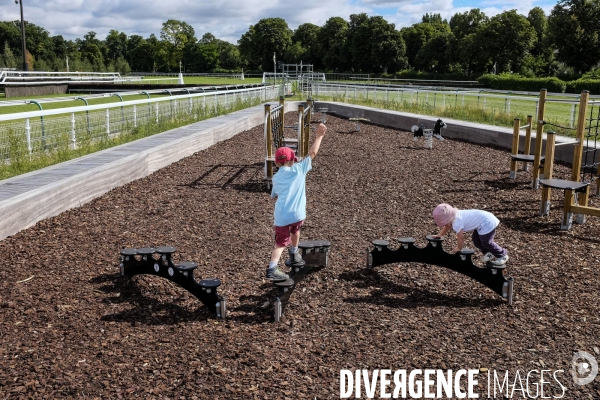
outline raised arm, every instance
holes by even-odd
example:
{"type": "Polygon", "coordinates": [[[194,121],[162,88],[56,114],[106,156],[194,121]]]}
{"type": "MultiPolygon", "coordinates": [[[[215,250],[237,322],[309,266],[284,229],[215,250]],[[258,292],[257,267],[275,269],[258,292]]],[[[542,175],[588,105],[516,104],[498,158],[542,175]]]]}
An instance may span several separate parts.
{"type": "Polygon", "coordinates": [[[316,156],[319,150],[322,139],[325,134],[327,130],[327,128],[324,124],[320,123],[317,129],[316,136],[316,137],[314,141],[309,150],[308,154],[311,158],[313,161],[316,156]]]}

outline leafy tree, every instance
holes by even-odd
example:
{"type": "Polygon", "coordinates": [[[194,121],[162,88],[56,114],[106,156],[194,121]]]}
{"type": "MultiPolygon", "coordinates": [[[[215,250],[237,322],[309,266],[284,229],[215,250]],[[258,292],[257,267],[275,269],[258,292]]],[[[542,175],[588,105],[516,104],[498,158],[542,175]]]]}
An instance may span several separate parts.
{"type": "Polygon", "coordinates": [[[263,71],[269,71],[273,69],[273,54],[276,53],[280,59],[286,52],[288,48],[292,43],[292,32],[289,28],[286,21],[281,18],[268,18],[260,20],[256,25],[250,27],[238,42],[240,53],[247,61],[251,68],[261,67],[263,71]]]}
{"type": "Polygon", "coordinates": [[[194,29],[188,24],[182,21],[171,19],[163,23],[160,36],[163,43],[160,47],[158,53],[164,65],[170,70],[179,68],[179,62],[183,60],[184,50],[187,46],[190,50],[195,45],[196,41],[194,29]]]}
{"type": "Polygon", "coordinates": [[[16,60],[8,44],[8,42],[5,42],[4,49],[2,56],[3,57],[4,65],[8,68],[16,68],[17,61],[16,60]]]}
{"type": "Polygon", "coordinates": [[[474,41],[475,33],[483,26],[489,23],[489,18],[480,9],[476,8],[464,13],[458,13],[452,16],[449,23],[451,29],[452,35],[447,51],[448,60],[450,64],[449,69],[453,70],[461,71],[468,75],[472,74],[474,71],[481,72],[485,71],[487,62],[481,63],[478,57],[482,44],[474,41]]]}
{"type": "Polygon", "coordinates": [[[150,72],[154,70],[154,50],[151,44],[147,41],[142,38],[141,40],[136,39],[137,45],[128,52],[129,65],[133,71],[150,72]]]}
{"type": "Polygon", "coordinates": [[[220,63],[220,67],[229,70],[240,70],[242,67],[242,63],[241,56],[239,50],[236,46],[232,44],[227,42],[223,42],[219,55],[220,63]]]}
{"type": "Polygon", "coordinates": [[[205,33],[199,41],[200,44],[209,44],[217,41],[217,39],[212,33],[208,32],[206,33],[205,33]]]}
{"type": "Polygon", "coordinates": [[[440,23],[434,18],[435,23],[426,22],[415,24],[413,26],[401,29],[402,36],[406,44],[406,55],[410,66],[414,66],[417,55],[419,51],[427,42],[440,33],[450,33],[450,26],[445,22],[440,23]]]}
{"type": "Polygon", "coordinates": [[[77,39],[82,60],[87,60],[91,65],[94,70],[98,71],[102,71],[105,69],[104,60],[104,55],[106,52],[106,46],[102,43],[96,37],[96,32],[91,31],[84,35],[84,40],[77,39]]]}
{"type": "Polygon", "coordinates": [[[454,37],[452,33],[448,32],[438,32],[419,50],[415,59],[415,67],[421,70],[429,71],[435,73],[447,73],[450,69],[450,51],[451,43],[454,37]]]}
{"type": "Polygon", "coordinates": [[[325,23],[318,33],[318,37],[320,56],[325,69],[336,71],[344,71],[350,68],[346,51],[346,43],[349,26],[347,21],[340,17],[331,17],[325,23]]]}
{"type": "Polygon", "coordinates": [[[536,32],[536,36],[534,45],[530,52],[530,57],[527,58],[525,62],[526,67],[532,72],[532,75],[549,75],[552,73],[554,62],[553,49],[548,39],[548,31],[547,18],[542,8],[538,7],[534,7],[528,14],[527,19],[536,32]]]}
{"type": "Polygon", "coordinates": [[[19,29],[20,23],[17,25],[17,21],[12,22],[0,22],[0,42],[8,45],[12,49],[21,49],[21,34],[19,29]]]}
{"type": "Polygon", "coordinates": [[[300,42],[295,42],[287,48],[283,58],[289,64],[300,64],[302,61],[304,64],[308,64],[304,61],[303,56],[306,52],[306,51],[300,42]]]}
{"type": "Polygon", "coordinates": [[[524,16],[518,14],[515,10],[511,10],[502,13],[491,18],[489,23],[480,27],[476,33],[474,39],[479,47],[483,43],[485,44],[476,55],[480,62],[488,67],[496,66],[496,72],[521,72],[524,61],[535,44],[536,34],[535,30],[524,16]]]}
{"type": "Polygon", "coordinates": [[[128,49],[128,39],[126,34],[122,32],[120,33],[115,30],[110,30],[110,31],[105,40],[108,51],[107,55],[109,60],[116,61],[120,57],[125,59],[128,49]]]}
{"type": "Polygon", "coordinates": [[[422,18],[422,22],[424,23],[437,24],[447,24],[447,20],[442,20],[441,14],[426,13],[422,18]]]}
{"type": "Polygon", "coordinates": [[[548,19],[548,30],[550,41],[558,50],[556,58],[580,72],[585,72],[596,66],[600,61],[600,17],[600,2],[596,0],[561,0],[553,9],[548,19]]]}
{"type": "Polygon", "coordinates": [[[470,34],[474,34],[478,30],[480,26],[489,23],[489,18],[480,9],[476,8],[464,13],[457,13],[451,17],[449,24],[451,31],[456,39],[459,40],[470,34]]]}
{"type": "MultiPolygon", "coordinates": [[[[296,59],[296,63],[301,60],[305,64],[313,64],[315,68],[322,68],[322,62],[318,57],[319,47],[318,36],[321,28],[316,25],[309,23],[299,25],[292,35],[292,41],[295,47],[296,59]]],[[[290,55],[290,58],[286,57],[289,63],[293,62],[290,55]]]]}
{"type": "Polygon", "coordinates": [[[365,13],[359,14],[351,14],[348,29],[346,47],[350,55],[351,64],[355,71],[359,71],[368,72],[373,63],[371,55],[371,28],[369,22],[369,16],[365,13]]]}
{"type": "Polygon", "coordinates": [[[219,68],[219,49],[218,45],[214,41],[209,43],[198,43],[195,49],[191,58],[191,67],[193,71],[198,72],[205,72],[213,70],[219,68]]]}
{"type": "Polygon", "coordinates": [[[387,22],[380,16],[369,17],[368,23],[371,37],[369,52],[370,64],[367,71],[382,72],[387,73],[389,69],[394,72],[407,67],[408,63],[406,59],[406,46],[403,40],[400,32],[395,29],[395,25],[387,22]]]}

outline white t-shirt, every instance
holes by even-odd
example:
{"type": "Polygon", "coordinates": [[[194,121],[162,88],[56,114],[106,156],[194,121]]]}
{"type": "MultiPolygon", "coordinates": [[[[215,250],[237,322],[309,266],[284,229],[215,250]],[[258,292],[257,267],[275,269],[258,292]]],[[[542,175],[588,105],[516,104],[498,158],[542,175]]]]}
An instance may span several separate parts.
{"type": "Polygon", "coordinates": [[[457,216],[455,218],[452,223],[452,227],[455,232],[458,233],[462,230],[464,232],[468,232],[476,230],[481,236],[489,233],[497,227],[500,221],[491,213],[483,210],[471,209],[469,210],[458,210],[457,216]]]}

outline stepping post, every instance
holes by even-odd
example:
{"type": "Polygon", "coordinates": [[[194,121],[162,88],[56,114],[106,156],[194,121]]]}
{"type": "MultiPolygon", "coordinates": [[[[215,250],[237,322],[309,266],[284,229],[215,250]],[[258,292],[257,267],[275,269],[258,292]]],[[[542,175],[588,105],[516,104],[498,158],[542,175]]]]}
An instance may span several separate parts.
{"type": "Polygon", "coordinates": [[[304,265],[300,266],[291,266],[287,260],[285,264],[291,267],[291,271],[288,273],[290,278],[285,281],[274,282],[274,286],[278,288],[278,294],[274,303],[274,321],[278,323],[284,312],[290,297],[298,283],[308,274],[327,266],[329,250],[331,246],[331,242],[324,240],[299,241],[298,248],[302,253],[302,257],[304,261],[304,265]]]}

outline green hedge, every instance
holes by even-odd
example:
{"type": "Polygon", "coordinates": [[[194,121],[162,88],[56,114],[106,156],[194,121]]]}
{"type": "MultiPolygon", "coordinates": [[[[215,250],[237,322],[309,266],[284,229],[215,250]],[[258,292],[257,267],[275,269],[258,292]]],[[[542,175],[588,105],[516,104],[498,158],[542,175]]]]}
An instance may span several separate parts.
{"type": "Polygon", "coordinates": [[[542,89],[546,89],[550,92],[557,93],[564,93],[567,87],[567,83],[555,77],[549,78],[526,78],[518,76],[508,76],[500,75],[486,74],[478,77],[478,82],[483,85],[487,86],[492,89],[498,90],[517,91],[523,91],[536,92],[542,89]]]}
{"type": "Polygon", "coordinates": [[[575,81],[568,82],[566,92],[579,94],[584,90],[590,91],[590,94],[600,94],[600,80],[586,79],[579,79],[575,81]]]}

